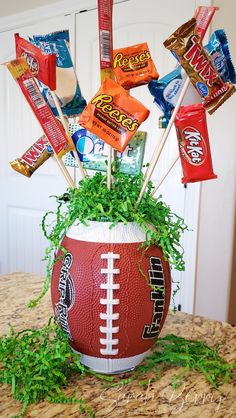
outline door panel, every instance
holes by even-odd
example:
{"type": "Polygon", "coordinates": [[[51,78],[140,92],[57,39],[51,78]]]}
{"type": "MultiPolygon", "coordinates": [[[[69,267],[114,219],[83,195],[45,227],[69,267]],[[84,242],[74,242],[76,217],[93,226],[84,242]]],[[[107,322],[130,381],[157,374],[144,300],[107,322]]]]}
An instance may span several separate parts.
{"type": "MultiPolygon", "coordinates": [[[[12,170],[8,162],[22,155],[43,133],[41,128],[18,86],[5,66],[0,66],[0,87],[1,91],[0,102],[0,126],[1,132],[0,139],[1,157],[0,176],[2,195],[0,206],[1,249],[0,262],[0,274],[17,271],[22,271],[40,274],[45,274],[45,267],[41,260],[44,255],[44,249],[48,245],[39,225],[44,212],[53,208],[55,204],[54,199],[49,196],[63,193],[67,185],[57,167],[52,160],[49,160],[34,173],[30,179],[12,170]]],[[[74,32],[73,17],[71,15],[58,17],[22,28],[0,33],[1,48],[0,53],[0,62],[5,62],[15,58],[14,33],[19,32],[21,36],[26,37],[33,34],[47,33],[62,29],[69,29],[73,47],[74,32]]]]}

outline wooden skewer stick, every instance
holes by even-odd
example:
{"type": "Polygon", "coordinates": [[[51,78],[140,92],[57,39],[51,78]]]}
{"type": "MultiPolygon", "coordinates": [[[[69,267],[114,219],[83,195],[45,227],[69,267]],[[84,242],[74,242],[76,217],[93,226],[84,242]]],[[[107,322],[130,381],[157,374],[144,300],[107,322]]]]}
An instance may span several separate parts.
{"type": "MultiPolygon", "coordinates": [[[[60,120],[63,126],[65,131],[68,138],[72,141],[72,139],[69,130],[68,125],[63,114],[60,106],[59,101],[54,91],[51,91],[52,96],[58,112],[60,120]]],[[[84,178],[86,174],[83,168],[76,149],[73,149],[73,154],[74,152],[75,157],[80,173],[81,177],[84,178]]]]}
{"type": "Polygon", "coordinates": [[[160,181],[159,181],[157,185],[154,189],[151,194],[151,196],[155,196],[154,195],[163,182],[170,172],[176,163],[179,159],[179,155],[177,156],[176,156],[170,165],[166,172],[162,177],[160,181]]]}
{"type": "Polygon", "coordinates": [[[152,175],[163,148],[168,137],[170,131],[174,122],[176,115],[179,109],[190,82],[190,81],[189,77],[187,77],[180,95],[173,112],[170,120],[166,129],[163,134],[160,142],[157,146],[155,150],[150,164],[147,171],[137,202],[137,205],[139,205],[145,191],[147,185],[152,175]]]}
{"type": "MultiPolygon", "coordinates": [[[[107,187],[109,191],[111,189],[112,179],[111,171],[112,163],[112,147],[113,146],[109,145],[107,147],[108,156],[107,154],[108,161],[107,168],[107,187]]],[[[101,82],[107,77],[114,79],[113,69],[109,68],[102,69],[101,67],[100,72],[100,76],[101,82]]]]}
{"type": "Polygon", "coordinates": [[[57,155],[58,154],[54,153],[52,155],[53,160],[57,163],[60,170],[68,184],[71,188],[75,189],[75,184],[73,180],[68,171],[64,165],[62,161],[57,155]]]}

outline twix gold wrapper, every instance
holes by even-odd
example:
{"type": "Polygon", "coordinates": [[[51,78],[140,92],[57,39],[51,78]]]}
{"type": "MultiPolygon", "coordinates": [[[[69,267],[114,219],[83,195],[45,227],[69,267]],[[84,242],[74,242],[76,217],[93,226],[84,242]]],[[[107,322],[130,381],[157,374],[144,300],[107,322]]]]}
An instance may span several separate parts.
{"type": "Polygon", "coordinates": [[[194,17],[180,27],[164,42],[164,46],[175,53],[178,57],[181,64],[190,78],[191,81],[198,92],[203,99],[203,103],[206,110],[211,114],[226,100],[235,92],[235,87],[230,83],[224,83],[219,74],[212,64],[210,59],[204,50],[199,35],[195,32],[196,24],[196,19],[194,17]]]}
{"type": "Polygon", "coordinates": [[[11,167],[16,171],[28,177],[29,177],[48,159],[49,159],[53,152],[51,147],[45,135],[43,135],[19,158],[15,159],[14,161],[10,162],[11,167]]]}
{"type": "Polygon", "coordinates": [[[36,83],[25,58],[20,57],[17,59],[6,63],[6,65],[13,77],[17,82],[30,106],[39,122],[55,153],[60,157],[74,148],[70,145],[69,145],[67,137],[63,128],[57,120],[49,107],[46,103],[36,83]]]}

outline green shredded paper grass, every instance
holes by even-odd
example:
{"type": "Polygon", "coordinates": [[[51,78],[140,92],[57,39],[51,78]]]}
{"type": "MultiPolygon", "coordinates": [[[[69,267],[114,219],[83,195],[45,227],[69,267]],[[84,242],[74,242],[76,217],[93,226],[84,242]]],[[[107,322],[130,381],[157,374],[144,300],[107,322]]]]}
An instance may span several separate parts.
{"type": "Polygon", "coordinates": [[[75,374],[82,379],[85,375],[93,375],[102,380],[105,386],[124,385],[136,380],[142,385],[147,381],[142,378],[148,372],[152,377],[152,381],[161,378],[164,369],[181,366],[183,371],[180,375],[175,376],[173,382],[173,388],[179,387],[187,373],[194,370],[203,374],[212,386],[216,388],[232,379],[236,365],[228,364],[218,353],[217,348],[208,348],[204,342],[187,340],[183,338],[171,335],[158,339],[153,352],[127,379],[96,374],[98,373],[89,370],[80,363],[79,355],[72,352],[66,335],[51,318],[49,324],[40,329],[28,329],[15,334],[12,327],[9,335],[1,337],[0,342],[0,383],[10,384],[12,397],[22,403],[22,409],[17,418],[25,415],[28,405],[45,400],[54,403],[78,403],[78,412],[90,418],[94,416],[92,409],[83,399],[65,395],[64,390],[69,384],[75,374]]]}
{"type": "Polygon", "coordinates": [[[57,197],[57,211],[46,213],[42,221],[42,227],[45,237],[49,240],[50,245],[46,251],[45,259],[47,262],[47,275],[45,281],[43,290],[37,298],[29,303],[29,307],[34,307],[48,290],[51,278],[52,269],[55,262],[54,256],[55,250],[60,248],[65,254],[66,250],[60,245],[63,238],[71,225],[81,223],[86,224],[86,221],[103,221],[112,222],[111,228],[121,222],[126,223],[131,222],[135,222],[146,232],[146,240],[142,246],[144,250],[152,244],[154,244],[161,247],[165,258],[173,268],[182,271],[185,266],[181,244],[181,238],[182,234],[187,228],[182,218],[172,212],[170,208],[161,200],[161,196],[157,198],[152,197],[151,193],[154,187],[150,181],[139,206],[137,201],[143,182],[143,173],[133,176],[131,176],[118,172],[113,172],[113,180],[110,191],[107,187],[107,177],[101,173],[97,172],[93,177],[87,177],[79,182],[79,188],[73,189],[68,189],[67,193],[57,197]],[[54,217],[53,221],[50,220],[54,217]]]}
{"type": "MultiPolygon", "coordinates": [[[[17,417],[25,416],[28,405],[45,400],[49,402],[78,403],[78,412],[89,417],[95,416],[92,410],[82,399],[75,396],[67,396],[64,391],[71,381],[73,375],[82,378],[87,375],[93,375],[103,381],[103,385],[124,385],[136,380],[142,385],[146,384],[146,373],[152,376],[152,380],[158,380],[162,375],[164,370],[173,367],[182,367],[182,373],[174,377],[173,385],[174,389],[179,386],[188,372],[193,371],[201,372],[214,388],[232,379],[235,366],[227,363],[218,353],[217,348],[209,348],[202,342],[189,340],[171,335],[158,339],[153,352],[134,372],[124,379],[108,376],[100,375],[88,369],[80,363],[79,355],[72,352],[66,335],[58,325],[51,319],[47,325],[40,329],[28,329],[17,333],[11,328],[9,336],[0,337],[0,383],[11,385],[11,391],[13,398],[21,402],[22,406],[21,411],[17,417]]],[[[47,273],[43,289],[36,299],[29,303],[30,308],[35,306],[49,288],[52,269],[55,263],[54,254],[56,249],[61,249],[64,255],[66,249],[61,246],[61,242],[71,225],[91,221],[112,222],[111,228],[121,222],[135,222],[146,232],[146,241],[142,244],[140,254],[152,244],[162,247],[164,257],[172,267],[178,270],[184,270],[183,250],[181,246],[181,235],[187,228],[182,218],[171,212],[170,208],[161,200],[161,196],[156,199],[150,195],[154,187],[150,181],[139,206],[136,204],[143,181],[143,175],[128,176],[117,171],[113,174],[113,182],[110,190],[107,189],[107,176],[97,172],[93,177],[87,177],[79,182],[79,188],[73,189],[68,189],[64,195],[56,197],[57,203],[57,211],[46,213],[42,221],[42,229],[50,244],[46,251],[47,273]]]]}

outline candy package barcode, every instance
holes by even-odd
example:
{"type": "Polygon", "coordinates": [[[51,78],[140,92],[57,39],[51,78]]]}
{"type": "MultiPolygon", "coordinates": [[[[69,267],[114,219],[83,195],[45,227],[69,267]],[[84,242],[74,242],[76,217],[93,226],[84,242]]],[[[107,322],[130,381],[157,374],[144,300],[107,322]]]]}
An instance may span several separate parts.
{"type": "MultiPolygon", "coordinates": [[[[108,145],[102,140],[95,135],[83,128],[79,128],[79,124],[70,124],[69,129],[80,159],[82,162],[84,168],[92,170],[107,171],[108,145]]],[[[117,156],[120,162],[120,170],[124,173],[134,175],[140,172],[142,168],[146,136],[146,132],[138,131],[133,137],[123,153],[118,152],[117,156]]],[[[64,162],[66,166],[77,167],[76,162],[72,154],[68,153],[64,158],[64,162]]]]}

